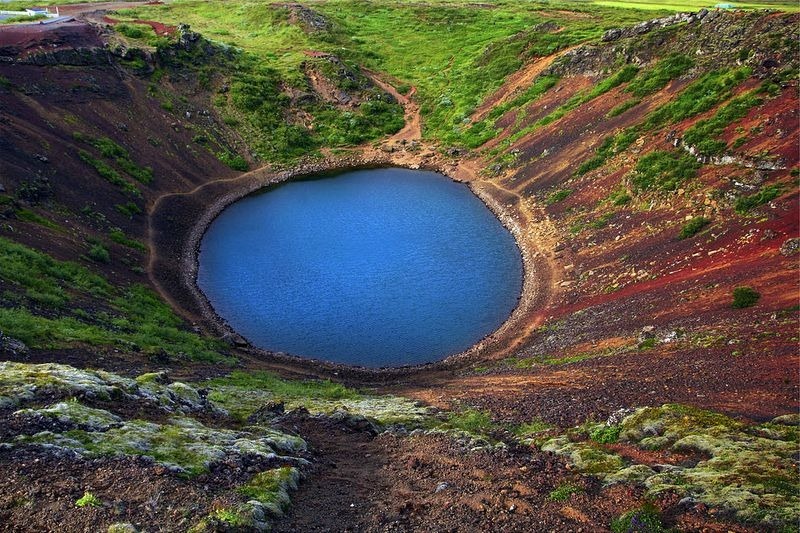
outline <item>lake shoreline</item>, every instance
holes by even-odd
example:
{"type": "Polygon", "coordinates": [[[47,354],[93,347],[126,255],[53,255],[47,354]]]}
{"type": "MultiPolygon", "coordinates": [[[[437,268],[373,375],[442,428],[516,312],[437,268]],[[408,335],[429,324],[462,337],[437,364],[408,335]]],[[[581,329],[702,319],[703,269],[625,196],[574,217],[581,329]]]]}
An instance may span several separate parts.
{"type": "Polygon", "coordinates": [[[241,175],[232,179],[209,182],[188,193],[178,193],[160,198],[152,207],[150,233],[153,246],[149,272],[152,281],[169,302],[194,324],[195,329],[215,335],[254,358],[325,376],[349,376],[358,381],[373,382],[434,370],[450,371],[467,366],[479,360],[498,357],[519,344],[526,333],[542,319],[536,315],[550,296],[549,276],[538,276],[549,271],[548,255],[539,246],[526,214],[527,206],[511,202],[489,182],[480,178],[471,165],[436,154],[432,157],[409,151],[387,152],[379,150],[366,150],[358,154],[348,154],[342,157],[332,157],[278,171],[265,167],[241,175]],[[258,193],[271,186],[320,174],[374,168],[393,167],[437,172],[454,181],[465,183],[512,235],[522,256],[522,289],[515,308],[499,328],[464,351],[436,362],[406,366],[375,368],[347,365],[264,350],[253,346],[218,315],[197,284],[199,247],[206,230],[225,208],[247,196],[258,193]]]}

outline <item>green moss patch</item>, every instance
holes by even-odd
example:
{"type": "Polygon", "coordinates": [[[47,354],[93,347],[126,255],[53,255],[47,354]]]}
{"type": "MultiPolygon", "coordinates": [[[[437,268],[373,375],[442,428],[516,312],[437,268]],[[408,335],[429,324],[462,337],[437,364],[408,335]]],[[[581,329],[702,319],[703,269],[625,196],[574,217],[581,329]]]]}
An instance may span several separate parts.
{"type": "Polygon", "coordinates": [[[646,488],[648,495],[655,496],[670,491],[736,515],[739,520],[773,526],[786,526],[796,523],[800,517],[800,480],[797,475],[797,453],[800,443],[797,419],[794,415],[779,417],[767,424],[748,425],[720,414],[687,406],[668,404],[663,406],[638,409],[615,426],[589,425],[572,434],[605,435],[609,428],[617,428],[619,441],[646,450],[663,450],[693,454],[702,459],[694,466],[661,465],[657,468],[624,460],[601,444],[590,440],[575,440],[565,435],[549,439],[541,449],[565,456],[579,471],[597,476],[607,484],[626,482],[642,483],[646,488]]]}

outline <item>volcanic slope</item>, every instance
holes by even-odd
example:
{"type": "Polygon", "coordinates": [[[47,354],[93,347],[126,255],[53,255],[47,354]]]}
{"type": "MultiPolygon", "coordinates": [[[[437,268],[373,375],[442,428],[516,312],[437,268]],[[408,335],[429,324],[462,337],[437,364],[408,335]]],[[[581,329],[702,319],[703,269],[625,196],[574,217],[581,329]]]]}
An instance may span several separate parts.
{"type": "Polygon", "coordinates": [[[798,154],[798,16],[774,12],[715,11],[652,17],[636,11],[531,10],[479,4],[438,6],[291,4],[231,12],[244,25],[221,28],[207,5],[104,6],[61,25],[0,28],[0,248],[0,495],[0,527],[9,530],[159,529],[396,530],[632,530],[779,531],[797,522],[797,380],[798,154]],[[295,173],[367,164],[393,164],[438,169],[469,184],[516,234],[530,274],[521,306],[506,326],[465,354],[430,367],[376,372],[300,360],[251,348],[206,313],[186,272],[194,261],[184,245],[213,205],[295,173]],[[402,46],[371,50],[370,32],[382,24],[413,19],[427,24],[442,48],[417,60],[444,63],[435,76],[409,66],[402,46]],[[219,39],[232,32],[241,48],[209,40],[175,20],[182,15],[219,39]],[[477,38],[484,22],[498,32],[456,54],[458,39],[477,38]],[[252,37],[255,23],[274,29],[269,41],[252,37]],[[485,66],[480,84],[464,76],[469,67],[485,66]],[[277,43],[268,62],[256,57],[277,43]]]}

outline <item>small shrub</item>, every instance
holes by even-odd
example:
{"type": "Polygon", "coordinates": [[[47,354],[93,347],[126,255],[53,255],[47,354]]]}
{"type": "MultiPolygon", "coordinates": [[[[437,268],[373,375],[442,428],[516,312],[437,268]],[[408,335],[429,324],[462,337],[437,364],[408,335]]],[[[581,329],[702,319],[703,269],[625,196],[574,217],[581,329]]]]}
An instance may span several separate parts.
{"type": "Polygon", "coordinates": [[[645,350],[653,348],[657,344],[657,340],[654,338],[647,338],[638,344],[638,349],[643,350],[645,350]]]}
{"type": "Polygon", "coordinates": [[[561,485],[549,493],[548,498],[552,501],[565,501],[569,499],[571,495],[582,492],[583,489],[573,484],[567,483],[561,485]]]}
{"type": "Polygon", "coordinates": [[[629,511],[613,521],[611,527],[612,532],[617,533],[660,533],[666,531],[661,522],[660,514],[653,504],[646,504],[640,508],[629,511]]]}
{"type": "Polygon", "coordinates": [[[99,263],[110,263],[110,253],[104,245],[100,243],[97,243],[92,245],[87,255],[92,260],[99,263]]]}
{"type": "Polygon", "coordinates": [[[740,214],[745,214],[757,207],[771,201],[781,195],[782,189],[780,185],[770,185],[761,188],[760,190],[752,195],[742,197],[737,200],[735,206],[735,211],[740,214]]]}
{"type": "Polygon", "coordinates": [[[694,217],[683,225],[679,234],[678,238],[682,240],[692,237],[698,233],[709,224],[710,224],[711,220],[702,216],[694,217]]]}
{"type": "Polygon", "coordinates": [[[220,161],[230,167],[231,169],[239,171],[247,171],[249,168],[247,161],[240,155],[229,152],[221,152],[216,155],[220,161]]]}
{"type": "Polygon", "coordinates": [[[90,492],[86,491],[82,497],[75,502],[75,506],[80,508],[89,506],[90,507],[100,507],[102,504],[101,500],[94,495],[90,492]]]}
{"type": "Polygon", "coordinates": [[[551,205],[560,202],[568,197],[573,191],[570,189],[563,189],[554,192],[549,195],[545,201],[546,205],[551,205]]]}
{"type": "Polygon", "coordinates": [[[611,426],[604,426],[598,427],[590,432],[589,438],[594,441],[601,444],[608,444],[617,442],[621,431],[622,427],[618,425],[611,426]]]}
{"type": "Polygon", "coordinates": [[[733,299],[732,308],[745,308],[753,306],[760,298],[761,294],[751,287],[747,286],[740,286],[733,289],[733,299]]]}
{"type": "Polygon", "coordinates": [[[114,206],[117,211],[123,214],[132,218],[134,215],[142,213],[141,209],[138,205],[133,202],[128,202],[124,204],[117,204],[114,206]]]}

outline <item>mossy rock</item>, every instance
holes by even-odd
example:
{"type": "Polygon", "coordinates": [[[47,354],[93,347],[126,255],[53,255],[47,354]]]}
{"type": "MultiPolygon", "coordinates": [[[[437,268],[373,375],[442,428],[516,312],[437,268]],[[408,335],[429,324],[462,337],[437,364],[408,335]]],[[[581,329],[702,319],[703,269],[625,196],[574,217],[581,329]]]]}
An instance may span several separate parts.
{"type": "Polygon", "coordinates": [[[76,400],[65,402],[60,402],[41,409],[24,409],[15,412],[13,416],[23,418],[34,418],[39,417],[51,419],[68,426],[93,431],[106,431],[110,428],[120,426],[122,422],[121,418],[105,410],[91,408],[83,405],[76,400]]]}

